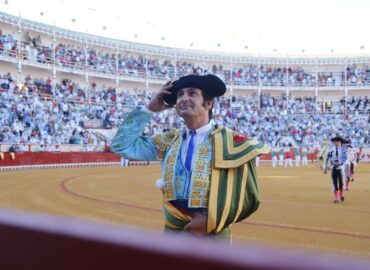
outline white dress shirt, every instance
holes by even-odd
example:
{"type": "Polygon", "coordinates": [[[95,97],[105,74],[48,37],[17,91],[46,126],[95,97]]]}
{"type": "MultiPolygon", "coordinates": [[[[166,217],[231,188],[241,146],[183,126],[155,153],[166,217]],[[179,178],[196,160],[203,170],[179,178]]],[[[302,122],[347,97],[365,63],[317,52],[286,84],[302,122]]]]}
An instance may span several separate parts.
{"type": "MultiPolygon", "coordinates": [[[[194,150],[192,159],[194,159],[195,154],[197,148],[199,144],[203,143],[212,127],[213,127],[214,123],[215,122],[211,121],[208,124],[195,130],[196,134],[194,138],[194,150]]],[[[181,152],[181,159],[183,164],[185,165],[185,163],[186,155],[190,140],[190,135],[189,137],[190,130],[186,127],[185,127],[183,132],[183,136],[185,137],[183,140],[181,152]]]]}

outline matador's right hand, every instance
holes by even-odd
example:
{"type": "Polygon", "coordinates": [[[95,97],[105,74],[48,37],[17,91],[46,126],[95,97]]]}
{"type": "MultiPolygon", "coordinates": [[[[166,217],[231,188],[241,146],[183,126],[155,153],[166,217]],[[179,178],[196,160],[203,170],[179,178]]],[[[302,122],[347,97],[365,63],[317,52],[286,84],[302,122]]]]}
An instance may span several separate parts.
{"type": "Polygon", "coordinates": [[[172,94],[170,90],[173,85],[172,86],[172,81],[169,81],[165,83],[160,90],[153,98],[149,103],[147,107],[150,111],[155,112],[159,112],[172,107],[174,107],[166,104],[165,104],[164,100],[164,96],[172,94]]]}

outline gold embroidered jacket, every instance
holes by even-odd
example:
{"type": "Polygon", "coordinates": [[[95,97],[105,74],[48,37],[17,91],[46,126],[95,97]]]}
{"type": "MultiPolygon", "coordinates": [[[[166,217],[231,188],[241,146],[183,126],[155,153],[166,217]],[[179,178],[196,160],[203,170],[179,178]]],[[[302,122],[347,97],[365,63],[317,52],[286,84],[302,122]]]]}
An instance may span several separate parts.
{"type": "MultiPolygon", "coordinates": [[[[259,203],[257,180],[254,158],[260,154],[268,153],[271,149],[255,140],[248,138],[229,129],[223,128],[212,131],[212,147],[213,151],[210,169],[210,175],[207,176],[209,180],[207,233],[217,233],[234,223],[244,219],[257,210],[259,203]]],[[[174,229],[181,229],[191,220],[191,216],[185,214],[173,206],[169,201],[173,196],[173,184],[172,178],[173,169],[165,170],[163,191],[164,195],[164,213],[167,226],[174,229]]],[[[180,135],[180,131],[174,129],[172,132],[154,136],[153,141],[157,146],[160,151],[160,155],[163,155],[165,151],[179,151],[177,146],[180,135]]],[[[197,198],[190,197],[190,200],[197,200],[197,198]]]]}

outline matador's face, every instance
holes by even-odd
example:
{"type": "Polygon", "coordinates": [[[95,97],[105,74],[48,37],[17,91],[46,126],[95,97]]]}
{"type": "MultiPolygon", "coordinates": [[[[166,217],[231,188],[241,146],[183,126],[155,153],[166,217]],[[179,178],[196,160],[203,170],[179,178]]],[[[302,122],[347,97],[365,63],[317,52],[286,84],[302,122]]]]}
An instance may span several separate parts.
{"type": "Polygon", "coordinates": [[[204,118],[208,117],[208,111],[211,109],[212,103],[204,102],[204,99],[201,90],[197,88],[183,88],[178,91],[177,100],[176,106],[175,106],[177,114],[183,118],[191,119],[192,118],[204,118]]]}

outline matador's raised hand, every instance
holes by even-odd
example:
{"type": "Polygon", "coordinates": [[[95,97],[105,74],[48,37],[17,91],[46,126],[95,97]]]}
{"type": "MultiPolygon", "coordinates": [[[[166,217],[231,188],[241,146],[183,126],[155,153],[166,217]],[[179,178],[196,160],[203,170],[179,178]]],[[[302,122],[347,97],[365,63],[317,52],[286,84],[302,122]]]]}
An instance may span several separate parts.
{"type": "Polygon", "coordinates": [[[171,94],[171,92],[170,90],[172,86],[172,81],[169,81],[165,83],[159,91],[149,103],[147,107],[150,111],[155,112],[159,112],[169,108],[174,107],[169,105],[164,102],[164,97],[171,94]]]}

